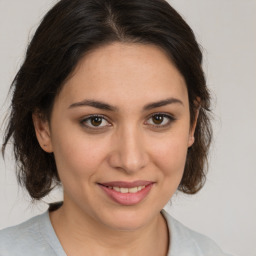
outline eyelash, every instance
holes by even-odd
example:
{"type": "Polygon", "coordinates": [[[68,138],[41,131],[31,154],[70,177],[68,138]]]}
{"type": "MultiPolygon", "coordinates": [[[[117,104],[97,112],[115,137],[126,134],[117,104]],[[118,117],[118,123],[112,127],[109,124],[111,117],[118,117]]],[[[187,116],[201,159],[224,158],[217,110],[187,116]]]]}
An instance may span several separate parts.
{"type": "MultiPolygon", "coordinates": [[[[81,125],[87,129],[96,130],[98,130],[103,129],[107,127],[112,126],[111,124],[101,127],[99,127],[91,125],[85,124],[86,122],[91,120],[91,122],[93,118],[97,118],[97,117],[102,119],[109,123],[110,123],[106,117],[102,115],[91,115],[87,117],[86,117],[80,121],[81,125]]],[[[162,116],[163,118],[167,118],[168,120],[166,124],[162,125],[153,124],[149,124],[149,126],[153,127],[158,129],[161,128],[169,127],[176,119],[176,118],[169,114],[158,112],[160,113],[155,113],[150,115],[147,119],[148,120],[156,116],[162,116]]]]}
{"type": "MultiPolygon", "coordinates": [[[[90,126],[84,123],[86,123],[86,122],[91,120],[92,122],[92,118],[101,118],[109,123],[109,121],[104,117],[106,116],[100,115],[91,115],[87,117],[82,120],[81,121],[82,126],[86,127],[84,128],[95,130],[104,129],[106,126],[102,127],[92,126],[94,125],[90,126]]],[[[108,126],[106,127],[110,126],[112,125],[106,125],[108,126]]]]}
{"type": "Polygon", "coordinates": [[[148,120],[156,116],[162,116],[163,118],[167,118],[168,120],[166,124],[162,125],[163,124],[158,125],[154,124],[150,125],[150,126],[158,129],[161,128],[169,127],[175,120],[176,122],[176,118],[173,116],[172,115],[160,112],[159,113],[155,113],[151,114],[147,120],[148,120]]]}

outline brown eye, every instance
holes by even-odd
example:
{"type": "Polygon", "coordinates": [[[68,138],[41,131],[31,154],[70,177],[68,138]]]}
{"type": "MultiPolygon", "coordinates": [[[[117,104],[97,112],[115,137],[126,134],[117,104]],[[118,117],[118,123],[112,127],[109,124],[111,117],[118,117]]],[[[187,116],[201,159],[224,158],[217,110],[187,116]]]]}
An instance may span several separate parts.
{"type": "Polygon", "coordinates": [[[102,116],[98,116],[96,115],[94,116],[90,116],[82,120],[81,123],[82,125],[88,128],[95,129],[104,128],[112,125],[102,116]]]}
{"type": "Polygon", "coordinates": [[[164,114],[159,113],[161,114],[155,114],[153,115],[148,119],[146,123],[150,125],[150,126],[154,126],[158,128],[169,126],[172,122],[176,120],[173,116],[166,114],[162,113],[164,114]]]}
{"type": "Polygon", "coordinates": [[[160,125],[164,120],[164,116],[162,115],[154,115],[152,118],[153,123],[157,125],[160,125]]]}
{"type": "Polygon", "coordinates": [[[100,126],[102,122],[102,117],[95,116],[97,117],[92,117],[90,120],[91,124],[94,126],[100,126]]]}

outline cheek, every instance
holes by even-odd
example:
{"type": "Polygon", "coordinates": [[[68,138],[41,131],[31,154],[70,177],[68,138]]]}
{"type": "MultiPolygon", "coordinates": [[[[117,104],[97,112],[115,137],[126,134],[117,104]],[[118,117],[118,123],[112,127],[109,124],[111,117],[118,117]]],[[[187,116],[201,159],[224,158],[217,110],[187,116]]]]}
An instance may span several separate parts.
{"type": "Polygon", "coordinates": [[[162,140],[155,141],[155,145],[151,149],[151,157],[153,161],[154,165],[158,171],[159,190],[161,194],[161,201],[158,202],[163,204],[162,205],[166,204],[177,190],[182,178],[184,171],[187,153],[187,136],[183,134],[183,136],[169,136],[162,140]]]}
{"type": "Polygon", "coordinates": [[[182,176],[184,169],[187,153],[187,137],[185,136],[180,137],[178,136],[174,136],[169,139],[166,139],[160,142],[154,144],[153,152],[155,164],[161,169],[165,176],[170,176],[174,177],[175,176],[179,177],[182,176]]]}
{"type": "Polygon", "coordinates": [[[87,178],[91,176],[95,173],[99,166],[102,162],[104,158],[106,147],[102,141],[98,143],[95,138],[88,138],[83,134],[78,135],[78,133],[71,134],[71,132],[67,133],[63,132],[58,134],[54,139],[54,153],[57,167],[60,177],[66,178],[64,176],[78,180],[81,180],[81,178],[87,178]],[[69,136],[65,136],[66,133],[69,136]]]}

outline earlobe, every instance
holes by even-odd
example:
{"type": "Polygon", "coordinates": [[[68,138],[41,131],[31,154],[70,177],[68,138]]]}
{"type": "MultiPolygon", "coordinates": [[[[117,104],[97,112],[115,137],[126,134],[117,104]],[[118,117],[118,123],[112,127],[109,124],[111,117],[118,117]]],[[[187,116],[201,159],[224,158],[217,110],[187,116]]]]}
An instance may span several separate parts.
{"type": "Polygon", "coordinates": [[[189,138],[188,145],[188,147],[191,147],[193,144],[195,140],[194,134],[193,136],[192,134],[189,138]]]}
{"type": "Polygon", "coordinates": [[[40,113],[38,112],[34,112],[32,115],[33,122],[36,135],[38,141],[41,147],[44,151],[48,153],[52,153],[53,152],[52,145],[50,129],[48,120],[40,113]]]}
{"type": "Polygon", "coordinates": [[[197,107],[196,111],[195,112],[195,116],[193,124],[191,127],[190,132],[188,143],[188,147],[191,147],[194,143],[195,139],[194,135],[196,127],[199,114],[200,107],[197,107]]]}

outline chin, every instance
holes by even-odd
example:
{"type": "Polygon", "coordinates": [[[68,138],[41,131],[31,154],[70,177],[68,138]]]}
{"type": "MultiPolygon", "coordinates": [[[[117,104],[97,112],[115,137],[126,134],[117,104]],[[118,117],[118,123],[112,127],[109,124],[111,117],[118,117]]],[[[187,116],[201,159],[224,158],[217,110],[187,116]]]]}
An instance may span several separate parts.
{"type": "Polygon", "coordinates": [[[111,228],[112,229],[116,230],[131,231],[142,228],[144,226],[150,222],[154,216],[152,216],[152,214],[149,210],[143,209],[143,211],[136,209],[131,209],[131,207],[123,206],[122,209],[117,210],[115,211],[111,211],[110,214],[106,214],[109,216],[105,216],[105,224],[111,228]]]}

